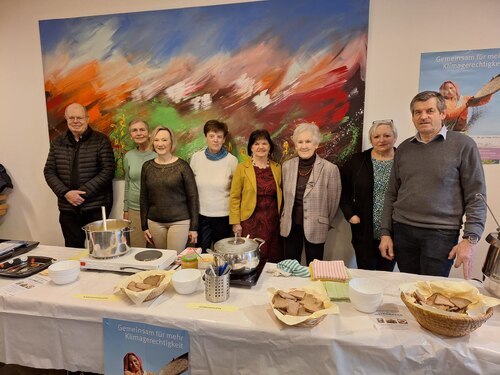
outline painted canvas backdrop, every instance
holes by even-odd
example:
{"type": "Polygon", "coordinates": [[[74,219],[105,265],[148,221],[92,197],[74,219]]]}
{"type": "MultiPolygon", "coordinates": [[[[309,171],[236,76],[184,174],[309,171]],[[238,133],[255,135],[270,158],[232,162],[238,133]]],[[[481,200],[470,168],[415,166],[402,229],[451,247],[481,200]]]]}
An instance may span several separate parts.
{"type": "Polygon", "coordinates": [[[290,156],[293,151],[291,135],[296,125],[302,121],[315,122],[320,128],[324,139],[318,153],[334,162],[342,162],[352,153],[361,149],[363,119],[369,0],[272,0],[258,2],[40,21],[40,29],[49,134],[51,139],[67,130],[63,111],[69,103],[78,102],[88,107],[91,126],[109,135],[113,145],[117,164],[117,177],[121,177],[123,155],[134,146],[127,133],[127,123],[134,118],[146,119],[152,128],[162,124],[172,127],[179,139],[177,155],[188,160],[193,153],[205,146],[202,127],[208,119],[218,119],[227,123],[230,131],[227,148],[241,160],[245,158],[248,136],[254,129],[266,128],[277,145],[274,157],[278,161],[290,156]]]}

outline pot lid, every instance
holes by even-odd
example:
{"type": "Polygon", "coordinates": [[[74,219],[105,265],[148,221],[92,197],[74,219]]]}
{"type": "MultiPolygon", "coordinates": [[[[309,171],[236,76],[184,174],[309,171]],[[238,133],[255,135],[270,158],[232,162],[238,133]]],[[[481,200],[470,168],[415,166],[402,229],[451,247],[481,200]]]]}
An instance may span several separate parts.
{"type": "Polygon", "coordinates": [[[217,241],[214,245],[214,250],[219,253],[224,254],[242,254],[249,251],[253,251],[258,249],[260,244],[257,240],[243,237],[230,237],[217,241]]]}

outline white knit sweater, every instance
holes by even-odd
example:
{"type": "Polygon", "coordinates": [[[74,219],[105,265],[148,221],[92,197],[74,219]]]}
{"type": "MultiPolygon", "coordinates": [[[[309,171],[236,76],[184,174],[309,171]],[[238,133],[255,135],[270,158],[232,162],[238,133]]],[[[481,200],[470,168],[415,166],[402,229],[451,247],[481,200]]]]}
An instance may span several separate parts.
{"type": "Polygon", "coordinates": [[[205,155],[205,151],[202,150],[195,153],[191,158],[190,165],[194,173],[198,189],[200,204],[200,214],[209,217],[221,217],[229,215],[229,198],[232,178],[235,170],[238,164],[237,158],[230,153],[221,160],[214,161],[208,160],[205,155]]]}

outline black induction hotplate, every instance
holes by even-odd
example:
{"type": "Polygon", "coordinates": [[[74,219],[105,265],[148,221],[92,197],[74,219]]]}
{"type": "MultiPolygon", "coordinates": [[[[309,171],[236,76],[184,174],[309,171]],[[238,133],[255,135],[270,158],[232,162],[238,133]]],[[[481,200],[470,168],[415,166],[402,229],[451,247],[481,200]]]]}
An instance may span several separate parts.
{"type": "Polygon", "coordinates": [[[267,261],[266,259],[260,259],[259,264],[255,270],[248,274],[243,275],[239,275],[231,274],[230,277],[230,286],[241,287],[245,287],[249,288],[257,284],[259,278],[264,268],[267,261]]]}
{"type": "Polygon", "coordinates": [[[7,250],[0,254],[0,261],[2,261],[21,255],[30,251],[38,246],[40,242],[32,241],[14,240],[0,239],[0,244],[8,241],[12,241],[11,249],[7,250]]]}

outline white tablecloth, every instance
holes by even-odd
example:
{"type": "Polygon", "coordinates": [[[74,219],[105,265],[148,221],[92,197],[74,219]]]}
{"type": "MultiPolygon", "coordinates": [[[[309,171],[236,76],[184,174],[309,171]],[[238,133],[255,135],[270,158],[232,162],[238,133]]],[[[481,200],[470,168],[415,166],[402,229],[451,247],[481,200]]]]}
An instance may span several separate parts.
{"type": "MultiPolygon", "coordinates": [[[[271,287],[284,289],[306,285],[311,280],[299,278],[278,278],[264,272],[256,286],[250,289],[232,287],[229,300],[220,305],[237,307],[236,311],[214,311],[188,308],[187,303],[193,302],[206,303],[202,284],[196,293],[187,296],[176,294],[171,287],[156,301],[134,306],[127,298],[103,301],[82,299],[78,295],[111,295],[114,288],[126,275],[114,273],[83,270],[75,283],[60,286],[50,282],[15,295],[0,295],[0,362],[11,363],[40,368],[60,368],[104,373],[102,319],[106,317],[146,323],[167,327],[188,330],[190,338],[190,362],[192,374],[362,374],[401,373],[500,374],[500,313],[497,306],[492,318],[476,331],[462,338],[449,338],[433,334],[420,327],[399,298],[398,284],[424,279],[418,275],[357,270],[351,270],[352,276],[368,276],[385,281],[384,304],[396,303],[409,322],[409,329],[397,330],[382,327],[375,323],[372,316],[358,312],[347,302],[338,303],[341,314],[329,316],[315,328],[300,328],[283,326],[274,316],[270,308],[267,289],[271,287]]],[[[51,256],[58,259],[67,259],[78,250],[47,246],[40,246],[30,254],[51,256]]],[[[1,278],[0,288],[17,280],[1,278]]]]}

